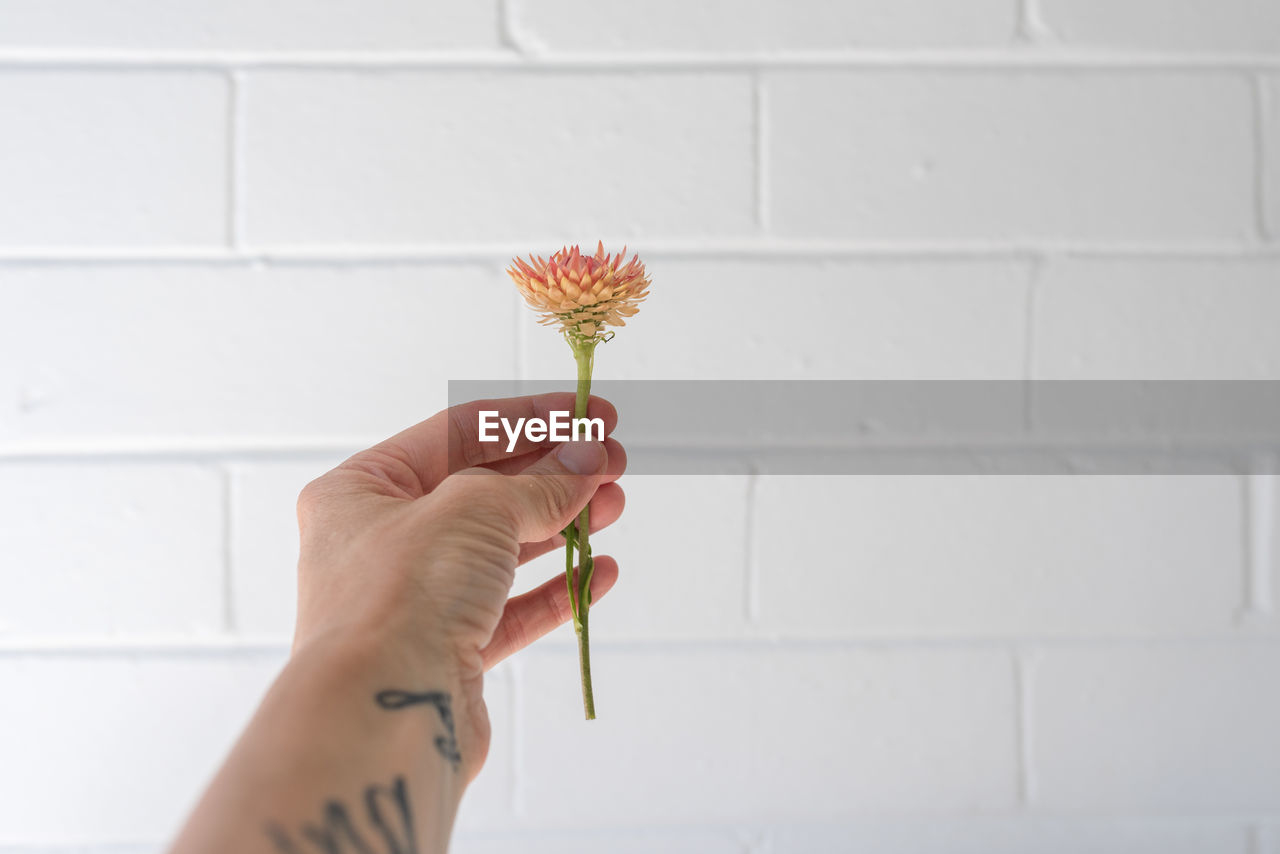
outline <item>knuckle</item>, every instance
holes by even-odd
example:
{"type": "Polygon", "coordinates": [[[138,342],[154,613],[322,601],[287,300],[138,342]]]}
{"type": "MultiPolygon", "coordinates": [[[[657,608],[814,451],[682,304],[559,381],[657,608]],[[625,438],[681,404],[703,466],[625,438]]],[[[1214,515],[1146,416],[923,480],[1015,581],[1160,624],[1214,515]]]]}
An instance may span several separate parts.
{"type": "Polygon", "coordinates": [[[476,463],[479,458],[477,450],[479,439],[479,426],[465,416],[464,407],[453,407],[447,410],[448,451],[460,458],[462,467],[468,467],[476,463]]]}
{"type": "Polygon", "coordinates": [[[319,501],[324,488],[324,475],[312,480],[303,486],[297,496],[296,505],[297,514],[300,520],[312,513],[319,501]]]}
{"type": "Polygon", "coordinates": [[[538,496],[541,503],[540,509],[553,519],[557,519],[567,515],[575,509],[574,502],[577,492],[574,487],[572,478],[549,475],[537,477],[538,496]]]}
{"type": "Polygon", "coordinates": [[[524,618],[517,609],[510,609],[505,615],[501,623],[504,631],[504,646],[508,649],[514,651],[523,649],[535,640],[524,618]]]}
{"type": "Polygon", "coordinates": [[[483,544],[491,544],[504,553],[518,554],[517,525],[516,511],[502,495],[494,490],[482,488],[469,488],[465,485],[459,485],[440,495],[441,501],[431,503],[428,509],[430,516],[430,527],[438,543],[463,542],[473,551],[483,544]]]}
{"type": "Polygon", "coordinates": [[[571,616],[571,606],[567,597],[564,593],[563,585],[545,587],[541,593],[547,613],[554,615],[555,624],[559,625],[569,620],[571,616]]]}

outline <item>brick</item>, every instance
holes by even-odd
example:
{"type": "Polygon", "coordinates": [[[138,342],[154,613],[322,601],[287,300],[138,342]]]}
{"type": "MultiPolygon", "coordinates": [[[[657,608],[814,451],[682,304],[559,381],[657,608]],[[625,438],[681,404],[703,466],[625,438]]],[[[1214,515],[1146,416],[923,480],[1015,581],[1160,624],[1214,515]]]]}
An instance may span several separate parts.
{"type": "Polygon", "coordinates": [[[1280,156],[1276,153],[1280,146],[1280,76],[1273,76],[1265,80],[1263,92],[1262,139],[1264,148],[1262,186],[1265,227],[1271,240],[1280,240],[1280,156]]]}
{"type": "Polygon", "coordinates": [[[1131,261],[1087,260],[1051,263],[1045,270],[1035,297],[1033,376],[1038,379],[1280,380],[1280,348],[1270,319],[1280,314],[1280,261],[1273,259],[1204,259],[1131,261]]]}
{"type": "Polygon", "coordinates": [[[237,464],[231,467],[231,558],[234,628],[238,633],[282,641],[291,641],[296,617],[299,540],[296,506],[298,495],[307,483],[336,466],[342,459],[317,458],[306,462],[250,463],[237,464]]]}
{"type": "Polygon", "coordinates": [[[5,272],[6,311],[0,320],[0,364],[9,363],[0,397],[4,440],[47,440],[54,443],[165,437],[217,442],[228,439],[375,442],[426,418],[447,404],[447,380],[510,375],[515,357],[511,336],[514,301],[499,271],[468,266],[405,265],[240,267],[154,264],[103,267],[45,266],[16,268],[5,272]],[[468,340],[466,358],[444,358],[458,347],[461,333],[468,340]]]}
{"type": "Polygon", "coordinates": [[[1125,818],[1081,820],[1061,819],[1014,820],[989,818],[978,818],[962,820],[922,821],[864,821],[853,825],[787,827],[773,833],[771,854],[832,854],[850,851],[892,851],[896,854],[1075,854],[1084,850],[1094,854],[1246,854],[1250,851],[1248,826],[1241,822],[1145,821],[1125,818]]]}
{"type": "Polygon", "coordinates": [[[460,835],[509,827],[513,824],[513,792],[515,776],[515,723],[511,663],[503,662],[484,676],[484,696],[492,730],[488,755],[478,777],[467,788],[456,818],[454,828],[460,835]]]}
{"type": "Polygon", "coordinates": [[[765,85],[769,216],[779,235],[845,237],[867,240],[1136,241],[1242,239],[1254,232],[1252,97],[1247,81],[1212,75],[1131,73],[979,72],[961,74],[920,71],[849,72],[799,71],[767,73],[765,85]]]}
{"type": "MultiPolygon", "coordinates": [[[[114,854],[117,841],[164,843],[175,833],[285,661],[282,653],[215,653],[193,656],[176,653],[126,659],[98,656],[0,656],[0,676],[21,700],[6,705],[7,725],[0,737],[7,761],[0,769],[0,792],[11,811],[0,829],[0,844],[110,844],[114,854]],[[83,715],[85,696],[94,698],[94,716],[83,715]]],[[[493,731],[490,752],[480,776],[468,788],[455,826],[461,834],[510,825],[512,773],[512,733],[510,677],[505,664],[486,675],[485,694],[493,731]]]]}
{"type": "MultiPolygon", "coordinates": [[[[1005,262],[928,262],[897,260],[820,261],[772,259],[746,261],[670,260],[659,258],[646,261],[653,287],[639,314],[596,354],[597,376],[610,379],[733,379],[1020,379],[1025,371],[1026,301],[1029,271],[1025,265],[1005,262]],[[805,304],[820,307],[797,314],[780,309],[780,294],[803,281],[805,304]],[[708,283],[731,283],[732,320],[726,312],[726,291],[708,283]],[[696,374],[690,374],[690,357],[696,351],[696,374]]],[[[573,360],[561,336],[536,326],[532,312],[521,306],[519,322],[527,323],[521,361],[529,379],[573,379],[573,360]]]]}
{"type": "Polygon", "coordinates": [[[220,244],[226,238],[227,174],[227,80],[209,73],[106,71],[8,70],[0,74],[0,113],[10,118],[0,139],[0,185],[8,202],[0,208],[0,246],[146,246],[220,244]]]}
{"type": "Polygon", "coordinates": [[[536,50],[553,53],[667,51],[831,50],[849,48],[1006,45],[1016,31],[1017,9],[1014,0],[983,0],[960,7],[944,0],[858,0],[837,4],[811,0],[788,4],[778,0],[755,0],[733,3],[713,0],[691,3],[668,0],[646,4],[646,15],[634,16],[634,8],[621,0],[515,0],[511,8],[513,29],[522,45],[536,50]]]}
{"type": "Polygon", "coordinates": [[[21,637],[211,633],[221,629],[223,605],[223,503],[221,479],[216,471],[192,465],[0,462],[0,564],[5,593],[0,599],[0,634],[21,637]]]}
{"type": "Polygon", "coordinates": [[[758,485],[756,518],[769,521],[756,532],[762,627],[773,634],[804,637],[1007,637],[1011,636],[1168,635],[1229,630],[1241,601],[1244,574],[1242,484],[1231,476],[1049,476],[939,475],[899,477],[762,477],[758,485]]]}
{"type": "MultiPolygon", "coordinates": [[[[594,554],[612,556],[619,562],[619,582],[592,610],[591,637],[600,643],[615,640],[669,640],[742,637],[746,632],[744,575],[747,478],[741,474],[691,476],[625,476],[620,483],[626,493],[626,508],[620,520],[591,539],[594,554]]],[[[564,552],[558,549],[527,564],[518,571],[516,593],[564,574],[564,552]]],[[[548,638],[569,644],[577,643],[570,624],[563,625],[548,638]]]]}
{"type": "Polygon", "coordinates": [[[696,822],[826,818],[857,812],[910,809],[937,812],[1010,808],[1015,798],[1012,667],[1006,655],[997,651],[774,649],[763,647],[688,647],[675,654],[603,645],[592,651],[598,719],[583,727],[575,655],[571,650],[539,648],[524,656],[524,795],[529,823],[594,826],[634,820],[635,804],[643,802],[647,827],[696,822]],[[583,779],[599,784],[576,788],[572,801],[561,794],[583,779]],[[565,759],[565,744],[574,745],[572,762],[565,759]]]}
{"type": "Polygon", "coordinates": [[[1190,815],[1274,811],[1280,803],[1280,743],[1275,737],[1275,722],[1280,716],[1280,687],[1273,676],[1280,665],[1280,649],[1273,644],[1226,642],[1042,650],[1031,666],[1030,747],[1035,769],[1034,802],[1038,807],[1056,810],[1136,811],[1190,815]]]}
{"type": "Polygon", "coordinates": [[[385,0],[373,6],[345,0],[318,5],[302,0],[286,0],[265,4],[242,0],[213,3],[208,0],[137,0],[108,7],[90,0],[62,0],[54,4],[35,0],[15,0],[6,4],[5,26],[0,32],[0,47],[41,49],[295,51],[320,50],[397,50],[451,48],[496,48],[498,32],[496,0],[446,4],[439,2],[416,3],[409,0],[385,0]]]}
{"type": "Polygon", "coordinates": [[[496,72],[306,73],[253,73],[245,86],[246,142],[244,161],[247,240],[255,244],[492,242],[541,235],[548,242],[592,242],[599,236],[637,237],[739,234],[753,229],[751,91],[746,77],[720,73],[626,75],[496,72]],[[599,104],[600,111],[547,112],[552,104],[599,104]]]}
{"type": "Polygon", "coordinates": [[[70,848],[63,847],[51,848],[44,846],[7,846],[3,849],[5,854],[164,854],[165,846],[161,844],[146,846],[124,845],[94,846],[77,846],[70,848]]]}
{"type": "Polygon", "coordinates": [[[1252,593],[1257,610],[1263,612],[1259,616],[1270,621],[1270,625],[1280,627],[1280,601],[1276,600],[1280,593],[1280,475],[1254,475],[1252,479],[1250,496],[1251,506],[1250,532],[1251,542],[1250,560],[1253,565],[1254,580],[1252,593]]]}
{"type": "Polygon", "coordinates": [[[600,851],[608,851],[617,854],[649,854],[658,850],[670,854],[743,854],[743,845],[732,832],[691,829],[685,830],[657,830],[628,828],[624,830],[599,830],[583,832],[568,831],[540,833],[524,831],[502,835],[470,835],[464,832],[456,833],[449,849],[454,854],[593,854],[600,851]]]}
{"type": "Polygon", "coordinates": [[[0,766],[0,802],[6,805],[0,844],[162,843],[172,836],[223,759],[281,665],[284,654],[241,654],[226,658],[217,656],[117,658],[97,655],[0,657],[0,679],[6,687],[5,726],[0,729],[0,750],[7,759],[0,766]]]}
{"type": "Polygon", "coordinates": [[[1216,0],[1212,3],[1200,2],[1171,3],[1166,0],[1039,0],[1039,18],[1055,40],[1074,46],[1132,49],[1137,48],[1181,51],[1280,51],[1280,7],[1269,0],[1216,0]]]}

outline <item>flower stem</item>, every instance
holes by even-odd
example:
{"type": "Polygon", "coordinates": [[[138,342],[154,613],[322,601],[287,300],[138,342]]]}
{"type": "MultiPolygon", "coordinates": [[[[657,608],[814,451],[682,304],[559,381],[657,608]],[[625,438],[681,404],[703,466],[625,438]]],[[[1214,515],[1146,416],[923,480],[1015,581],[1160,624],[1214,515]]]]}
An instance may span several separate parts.
{"type": "MultiPolygon", "coordinates": [[[[580,669],[585,719],[595,719],[595,712],[590,667],[588,617],[590,602],[590,583],[594,568],[589,540],[589,504],[584,506],[576,521],[566,529],[567,569],[570,584],[571,604],[578,641],[580,669]],[[579,557],[576,591],[572,579],[572,552],[576,545],[579,557]]],[[[574,419],[586,418],[591,385],[594,352],[597,341],[570,341],[577,364],[577,384],[574,419]]]]}

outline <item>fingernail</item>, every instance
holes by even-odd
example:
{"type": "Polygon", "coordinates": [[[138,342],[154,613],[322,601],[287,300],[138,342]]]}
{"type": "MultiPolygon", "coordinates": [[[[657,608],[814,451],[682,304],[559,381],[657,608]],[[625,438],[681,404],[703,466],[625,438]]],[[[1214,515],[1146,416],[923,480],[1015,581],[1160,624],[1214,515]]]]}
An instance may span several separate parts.
{"type": "Polygon", "coordinates": [[[560,445],[556,452],[558,459],[570,472],[581,475],[596,473],[604,463],[605,451],[603,444],[595,441],[569,441],[560,445]]]}

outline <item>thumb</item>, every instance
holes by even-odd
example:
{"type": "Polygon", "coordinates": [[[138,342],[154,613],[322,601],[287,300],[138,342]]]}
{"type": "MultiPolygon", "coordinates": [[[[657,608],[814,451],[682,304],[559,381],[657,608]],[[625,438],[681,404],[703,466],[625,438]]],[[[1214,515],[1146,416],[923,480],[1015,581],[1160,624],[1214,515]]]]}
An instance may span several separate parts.
{"type": "Polygon", "coordinates": [[[571,441],[563,443],[518,474],[498,474],[489,469],[480,467],[463,470],[449,477],[436,492],[446,491],[448,503],[458,502],[459,510],[470,507],[494,512],[510,520],[519,542],[538,542],[558,533],[586,506],[605,476],[608,455],[603,443],[594,441],[571,441]]]}

